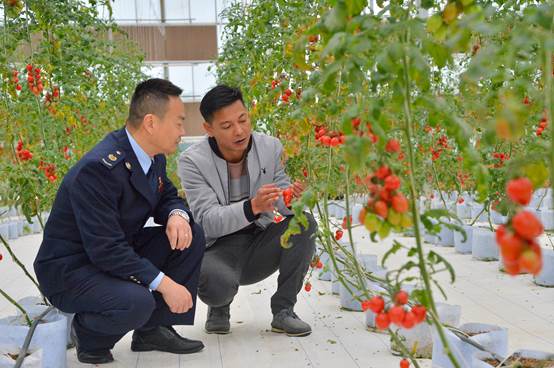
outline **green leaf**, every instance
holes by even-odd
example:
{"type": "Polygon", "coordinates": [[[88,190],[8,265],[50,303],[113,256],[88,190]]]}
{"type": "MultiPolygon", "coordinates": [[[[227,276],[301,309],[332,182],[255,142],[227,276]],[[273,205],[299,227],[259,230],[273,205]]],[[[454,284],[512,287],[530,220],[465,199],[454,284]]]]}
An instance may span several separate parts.
{"type": "Polygon", "coordinates": [[[285,249],[289,249],[292,245],[289,241],[290,237],[294,235],[299,234],[301,231],[298,221],[296,220],[296,216],[290,220],[287,230],[282,234],[280,241],[281,246],[285,249]]]}
{"type": "Polygon", "coordinates": [[[438,29],[438,30],[434,32],[434,37],[439,41],[443,42],[446,38],[448,34],[449,27],[445,24],[442,24],[438,29]]]}
{"type": "Polygon", "coordinates": [[[345,0],[348,13],[350,16],[354,16],[359,15],[368,4],[367,5],[367,0],[345,0]]]}
{"type": "Polygon", "coordinates": [[[426,306],[430,305],[429,304],[427,297],[427,292],[426,294],[425,290],[417,289],[415,290],[413,290],[410,294],[411,298],[419,302],[419,304],[426,306]]]}
{"type": "Polygon", "coordinates": [[[371,142],[368,137],[351,137],[353,136],[347,138],[346,144],[344,147],[344,157],[346,161],[354,172],[359,170],[364,167],[365,161],[369,154],[371,145],[371,142]]]}
{"type": "Polygon", "coordinates": [[[340,63],[332,63],[329,67],[325,68],[324,72],[322,74],[321,78],[321,82],[323,86],[323,90],[328,93],[330,93],[334,91],[336,87],[336,82],[338,73],[341,67],[342,67],[340,63]]]}
{"type": "Polygon", "coordinates": [[[450,52],[447,48],[440,44],[426,40],[424,43],[424,48],[427,53],[433,58],[433,60],[438,67],[441,68],[446,67],[447,63],[451,61],[451,56],[450,52]]]}
{"type": "Polygon", "coordinates": [[[441,285],[434,279],[432,279],[433,283],[434,283],[441,293],[444,299],[447,300],[447,295],[441,285]]]}
{"type": "Polygon", "coordinates": [[[427,60],[422,55],[419,49],[415,47],[411,47],[408,53],[412,66],[410,69],[410,73],[412,78],[420,88],[424,91],[428,90],[430,83],[429,72],[429,68],[427,60]]]}
{"type": "Polygon", "coordinates": [[[397,271],[397,280],[401,273],[405,270],[409,270],[415,267],[418,267],[418,265],[416,262],[412,261],[408,261],[408,262],[401,266],[397,271]]]}
{"type": "Polygon", "coordinates": [[[443,264],[449,272],[451,280],[451,284],[455,282],[455,272],[451,264],[443,257],[439,254],[431,250],[428,254],[427,257],[428,261],[432,264],[436,265],[437,264],[443,264]]]}
{"type": "Polygon", "coordinates": [[[524,166],[524,170],[525,174],[533,184],[533,187],[536,188],[542,187],[547,180],[548,180],[549,174],[548,170],[543,162],[538,162],[534,163],[531,163],[524,166]]]}
{"type": "Polygon", "coordinates": [[[331,54],[335,55],[342,52],[346,44],[347,34],[343,32],[339,32],[334,34],[323,51],[321,56],[324,58],[331,54]]]}
{"type": "Polygon", "coordinates": [[[485,201],[488,196],[489,191],[489,187],[490,177],[486,168],[481,164],[474,166],[473,173],[474,177],[476,181],[476,188],[477,196],[476,200],[481,203],[485,201]]]}
{"type": "Polygon", "coordinates": [[[381,264],[384,268],[384,266],[388,257],[392,255],[397,253],[402,247],[403,249],[403,245],[396,240],[394,240],[393,243],[392,247],[384,254],[381,263],[381,264]]]}
{"type": "Polygon", "coordinates": [[[404,278],[402,282],[404,283],[408,283],[416,280],[419,280],[419,277],[413,276],[408,277],[404,278]]]}
{"type": "Polygon", "coordinates": [[[437,32],[442,25],[443,23],[442,16],[439,14],[434,14],[434,15],[430,17],[427,21],[427,25],[426,27],[428,32],[433,33],[437,32]]]}
{"type": "Polygon", "coordinates": [[[346,10],[340,2],[337,6],[330,10],[325,17],[324,22],[324,26],[328,31],[332,33],[337,32],[342,30],[346,27],[347,21],[347,14],[346,10]]]}
{"type": "Polygon", "coordinates": [[[302,196],[301,201],[304,205],[310,209],[313,209],[317,202],[317,198],[313,191],[309,189],[308,189],[303,192],[302,196]]]}
{"type": "Polygon", "coordinates": [[[553,20],[552,7],[545,4],[543,4],[536,10],[539,10],[535,13],[534,22],[534,23],[540,26],[549,32],[551,32],[552,24],[553,20]]]}
{"type": "Polygon", "coordinates": [[[421,7],[425,9],[429,9],[433,7],[435,2],[433,1],[435,0],[422,0],[421,3],[421,7]]]}
{"type": "Polygon", "coordinates": [[[453,218],[456,216],[453,214],[445,209],[431,209],[426,211],[423,215],[424,216],[432,218],[440,219],[442,217],[453,218]]]}
{"type": "Polygon", "coordinates": [[[377,232],[373,231],[375,232],[370,232],[370,238],[372,242],[377,243],[378,241],[377,236],[377,232]]]}
{"type": "Polygon", "coordinates": [[[421,216],[421,221],[427,231],[434,232],[434,224],[425,216],[421,216]]]}
{"type": "Polygon", "coordinates": [[[361,89],[363,84],[367,77],[359,68],[355,67],[354,67],[349,70],[348,76],[347,74],[347,79],[350,84],[351,88],[356,89],[354,90],[359,90],[361,89]]]}

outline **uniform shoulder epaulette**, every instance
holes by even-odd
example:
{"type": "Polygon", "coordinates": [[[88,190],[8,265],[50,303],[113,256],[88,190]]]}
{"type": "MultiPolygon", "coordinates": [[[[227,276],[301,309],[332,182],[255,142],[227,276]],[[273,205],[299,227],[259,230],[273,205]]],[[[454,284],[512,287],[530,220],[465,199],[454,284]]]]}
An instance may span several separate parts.
{"type": "Polygon", "coordinates": [[[118,163],[122,162],[122,161],[125,156],[124,152],[120,151],[121,150],[117,150],[101,158],[101,163],[105,166],[110,169],[114,168],[118,163]]]}

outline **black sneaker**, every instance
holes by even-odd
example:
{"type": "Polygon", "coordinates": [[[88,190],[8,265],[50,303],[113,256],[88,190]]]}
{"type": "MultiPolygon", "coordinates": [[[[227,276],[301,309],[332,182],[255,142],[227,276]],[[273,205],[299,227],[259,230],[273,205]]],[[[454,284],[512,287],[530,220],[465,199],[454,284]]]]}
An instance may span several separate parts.
{"type": "Polygon", "coordinates": [[[312,331],[310,325],[300,319],[294,312],[292,308],[287,308],[289,309],[284,309],[275,314],[271,323],[272,328],[272,332],[280,333],[284,333],[292,337],[298,337],[310,335],[312,331]]]}
{"type": "Polygon", "coordinates": [[[178,334],[172,326],[159,326],[151,330],[145,331],[133,331],[131,350],[136,352],[153,351],[159,351],[177,354],[188,354],[198,352],[204,348],[204,344],[200,341],[187,339],[178,334]]]}
{"type": "Polygon", "coordinates": [[[211,334],[230,334],[230,305],[219,307],[208,307],[207,319],[205,325],[205,329],[206,333],[211,334]]]}

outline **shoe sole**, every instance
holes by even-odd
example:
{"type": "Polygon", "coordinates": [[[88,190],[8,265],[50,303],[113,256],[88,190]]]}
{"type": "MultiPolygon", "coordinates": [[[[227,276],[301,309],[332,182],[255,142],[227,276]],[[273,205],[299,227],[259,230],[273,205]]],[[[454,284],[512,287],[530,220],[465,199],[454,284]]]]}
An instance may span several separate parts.
{"type": "Polygon", "coordinates": [[[146,344],[141,346],[136,347],[138,346],[131,345],[131,350],[135,352],[159,351],[177,354],[190,354],[198,352],[204,349],[204,346],[199,347],[194,349],[177,351],[173,350],[165,349],[152,345],[146,344]]]}
{"type": "Polygon", "coordinates": [[[78,360],[80,363],[87,364],[93,364],[95,365],[106,364],[114,362],[114,359],[95,360],[90,360],[84,359],[82,360],[78,358],[78,360]]]}
{"type": "Polygon", "coordinates": [[[215,334],[224,335],[229,334],[232,332],[229,330],[223,330],[215,331],[211,331],[204,329],[205,333],[210,334],[215,334]]]}
{"type": "Polygon", "coordinates": [[[310,335],[312,331],[296,333],[289,333],[284,330],[278,328],[272,327],[271,331],[275,333],[285,334],[290,337],[302,337],[310,335]]]}

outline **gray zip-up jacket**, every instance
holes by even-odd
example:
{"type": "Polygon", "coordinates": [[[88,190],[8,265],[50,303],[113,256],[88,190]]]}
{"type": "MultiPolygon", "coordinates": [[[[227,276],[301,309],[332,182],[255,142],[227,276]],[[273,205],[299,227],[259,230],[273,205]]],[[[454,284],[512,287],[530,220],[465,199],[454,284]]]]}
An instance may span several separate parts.
{"type": "MultiPolygon", "coordinates": [[[[276,138],[261,133],[253,132],[250,147],[246,157],[246,162],[249,179],[249,189],[250,199],[233,203],[229,203],[229,176],[227,163],[211,146],[208,137],[190,147],[181,154],[178,161],[178,174],[185,192],[187,200],[195,220],[203,227],[206,237],[206,243],[209,247],[220,237],[239,231],[254,222],[260,227],[265,228],[273,221],[273,213],[263,213],[259,216],[253,216],[250,201],[262,185],[273,183],[283,189],[290,186],[290,179],[285,173],[281,158],[283,148],[281,142],[276,138]]],[[[285,216],[293,213],[286,208],[281,197],[276,204],[278,211],[285,216]]]]}

